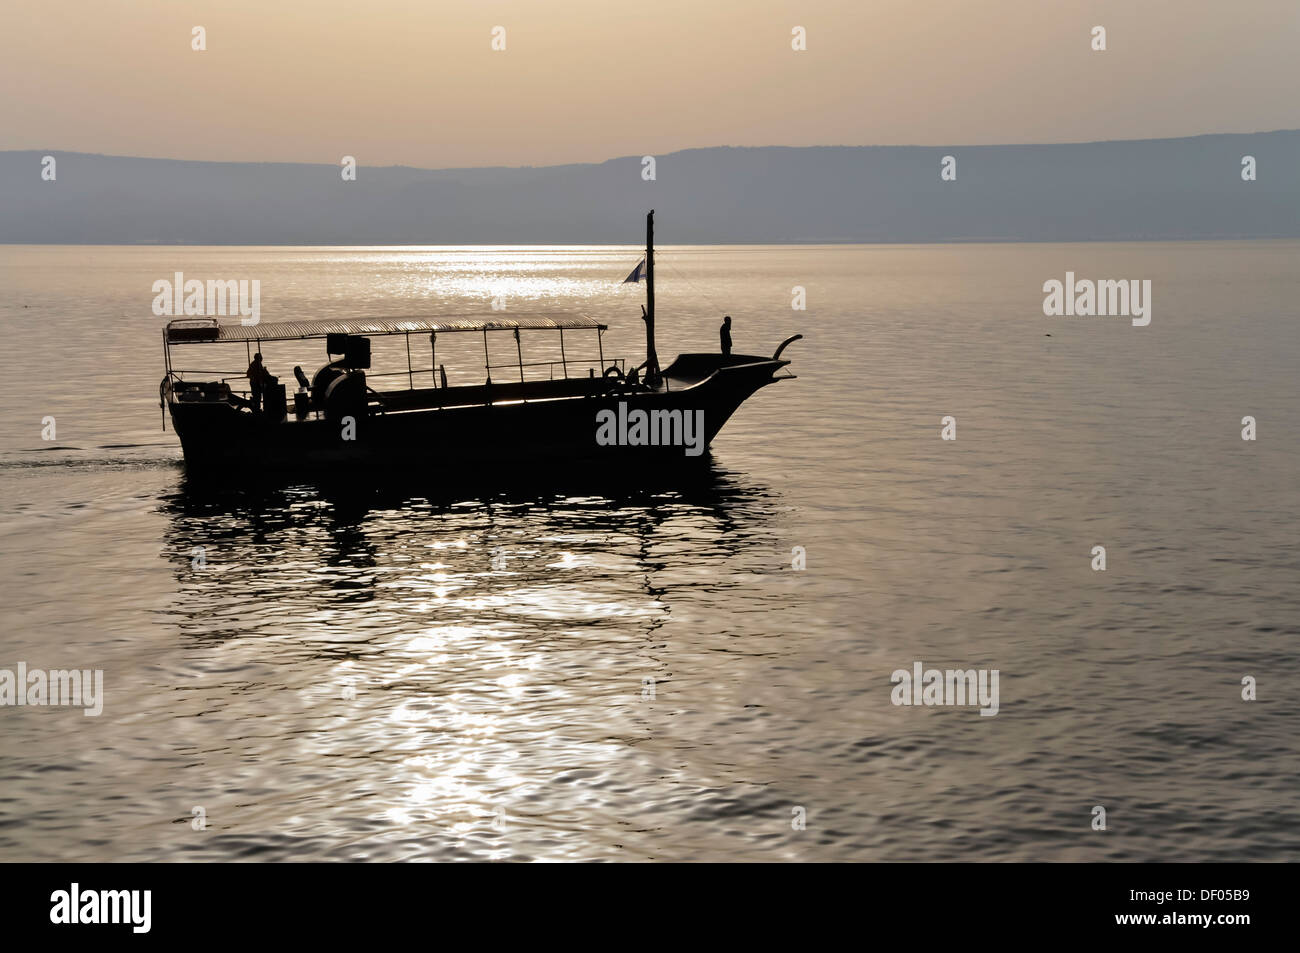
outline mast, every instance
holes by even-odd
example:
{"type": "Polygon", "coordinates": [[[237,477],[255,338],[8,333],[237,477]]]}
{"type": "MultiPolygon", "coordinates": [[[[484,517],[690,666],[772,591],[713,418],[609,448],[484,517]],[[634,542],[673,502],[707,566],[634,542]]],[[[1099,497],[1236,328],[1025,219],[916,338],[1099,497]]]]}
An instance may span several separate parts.
{"type": "Polygon", "coordinates": [[[653,208],[647,215],[646,238],[646,271],[647,303],[643,310],[643,317],[646,323],[647,346],[646,375],[647,382],[657,382],[659,378],[659,367],[655,345],[654,326],[654,268],[653,245],[653,219],[654,213],[653,208]]]}

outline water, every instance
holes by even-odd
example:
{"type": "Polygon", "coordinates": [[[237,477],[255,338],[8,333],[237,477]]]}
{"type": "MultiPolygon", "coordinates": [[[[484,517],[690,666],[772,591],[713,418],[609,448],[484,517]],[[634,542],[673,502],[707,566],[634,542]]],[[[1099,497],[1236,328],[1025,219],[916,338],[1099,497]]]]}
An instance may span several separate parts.
{"type": "MultiPolygon", "coordinates": [[[[733,314],[737,351],[767,353],[792,332],[793,380],[759,392],[721,433],[706,472],[660,487],[600,475],[559,485],[463,487],[448,469],[362,494],[325,486],[268,487],[244,494],[186,485],[174,434],[159,429],[160,319],[150,314],[153,281],[173,276],[260,279],[262,319],[480,310],[498,293],[511,310],[582,310],[609,320],[605,354],[640,359],[639,287],[617,284],[639,257],[635,248],[340,249],[0,246],[0,313],[8,357],[0,422],[0,668],[103,668],[107,702],[98,719],[69,708],[0,708],[0,859],[1282,860],[1297,849],[1295,642],[1300,626],[1297,242],[1234,243],[664,248],[659,263],[660,354],[714,348],[721,313],[733,314]],[[1084,278],[1151,278],[1154,319],[1145,329],[1116,318],[1044,318],[1041,283],[1069,270],[1084,278]],[[1000,711],[892,706],[890,673],[920,660],[927,666],[999,669],[1000,711]],[[1240,439],[1242,416],[1258,419],[1258,441],[1240,439]],[[957,418],[957,442],[939,439],[944,415],[957,418]],[[790,309],[793,286],[807,288],[808,311],[790,309]],[[1093,546],[1106,546],[1108,570],[1091,571],[1093,546]],[[1091,830],[1093,806],[1106,807],[1108,831],[1091,830]],[[1246,675],[1258,679],[1258,701],[1240,699],[1246,675]],[[55,417],[56,439],[41,440],[43,417],[55,417]],[[792,569],[793,547],[806,549],[807,569],[792,569]]],[[[264,347],[273,373],[320,360],[264,347]]],[[[448,355],[450,375],[477,374],[473,350],[448,355]]]]}

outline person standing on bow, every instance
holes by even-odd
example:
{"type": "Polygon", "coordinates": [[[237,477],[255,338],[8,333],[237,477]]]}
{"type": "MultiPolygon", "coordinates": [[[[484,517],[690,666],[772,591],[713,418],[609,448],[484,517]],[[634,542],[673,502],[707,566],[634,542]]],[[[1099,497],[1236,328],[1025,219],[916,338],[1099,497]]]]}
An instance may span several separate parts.
{"type": "Polygon", "coordinates": [[[732,346],[731,334],[730,330],[731,326],[731,317],[728,315],[724,317],[724,321],[720,329],[720,335],[721,351],[724,356],[729,356],[731,352],[732,346]]]}

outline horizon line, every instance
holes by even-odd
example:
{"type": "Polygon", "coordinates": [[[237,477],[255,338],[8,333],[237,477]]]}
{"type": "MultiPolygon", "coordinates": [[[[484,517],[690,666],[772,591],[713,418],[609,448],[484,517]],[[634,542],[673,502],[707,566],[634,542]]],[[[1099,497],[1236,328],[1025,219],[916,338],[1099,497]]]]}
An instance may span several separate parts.
{"type": "MultiPolygon", "coordinates": [[[[1261,236],[1239,235],[1206,237],[1168,236],[1115,239],[1100,238],[1050,239],[1006,238],[955,238],[921,241],[865,241],[850,239],[815,239],[772,242],[708,242],[656,243],[656,251],[668,248],[832,247],[871,246],[888,247],[915,246],[1052,244],[1057,245],[1092,244],[1109,244],[1113,245],[1179,242],[1300,242],[1299,236],[1261,236]]],[[[142,241],[120,242],[25,242],[0,239],[0,247],[51,248],[91,247],[132,248],[162,248],[173,247],[196,248],[376,250],[393,249],[546,249],[608,248],[613,249],[644,249],[643,244],[622,242],[586,242],[550,243],[509,242],[495,243],[383,243],[367,244],[345,243],[267,243],[210,242],[200,243],[178,241],[156,242],[142,241]]]]}
{"type": "MultiPolygon", "coordinates": [[[[980,149],[1040,147],[1047,148],[1074,146],[1164,142],[1221,137],[1259,136],[1286,133],[1300,133],[1300,128],[1280,128],[1247,132],[1194,133],[1189,135],[1131,139],[1073,140],[1055,142],[1018,142],[975,144],[948,143],[937,145],[905,144],[873,144],[865,145],[829,144],[796,146],[786,145],[768,145],[756,146],[730,145],[694,146],[661,153],[644,153],[660,157],[726,149],[744,150],[885,149],[980,149]]],[[[200,159],[90,152],[68,149],[17,148],[0,150],[0,156],[28,153],[146,161],[235,165],[292,165],[333,167],[335,162],[295,160],[220,159],[200,159]]],[[[396,163],[385,165],[357,164],[363,168],[443,172],[509,170],[534,170],[580,166],[595,166],[628,159],[639,160],[641,156],[629,154],[594,160],[552,163],[541,165],[499,165],[430,167],[396,163]]]]}

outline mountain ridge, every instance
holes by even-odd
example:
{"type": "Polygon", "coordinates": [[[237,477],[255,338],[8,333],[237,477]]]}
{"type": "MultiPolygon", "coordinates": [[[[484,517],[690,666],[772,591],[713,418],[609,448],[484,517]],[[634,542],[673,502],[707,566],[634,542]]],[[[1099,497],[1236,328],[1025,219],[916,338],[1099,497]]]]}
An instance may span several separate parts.
{"type": "Polygon", "coordinates": [[[37,150],[0,151],[0,243],[353,245],[388,244],[637,243],[640,217],[651,206],[659,210],[662,242],[685,244],[860,242],[1097,241],[1300,237],[1300,129],[1252,133],[1217,133],[1166,139],[966,146],[718,146],[687,149],[655,156],[656,180],[644,181],[640,156],[547,166],[426,169],[410,166],[358,166],[356,181],[343,181],[339,166],[323,163],[221,162],[37,150]],[[1242,181],[1242,156],[1256,159],[1258,180],[1242,181]],[[956,181],[941,180],[941,160],[956,157],[956,181]],[[42,180],[42,157],[55,156],[55,180],[42,180]]]}

